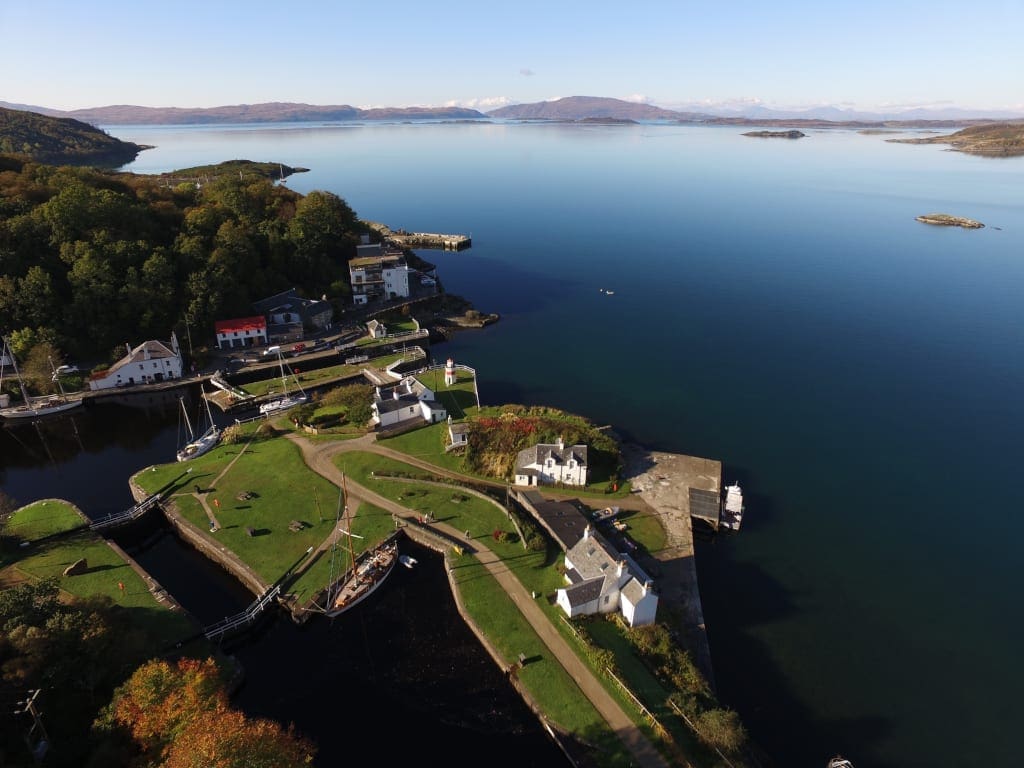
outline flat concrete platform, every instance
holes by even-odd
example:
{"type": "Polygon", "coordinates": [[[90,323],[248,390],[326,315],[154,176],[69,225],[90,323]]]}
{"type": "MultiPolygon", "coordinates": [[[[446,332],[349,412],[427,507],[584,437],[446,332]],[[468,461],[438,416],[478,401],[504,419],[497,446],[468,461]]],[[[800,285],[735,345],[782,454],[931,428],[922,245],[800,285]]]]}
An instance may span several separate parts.
{"type": "Polygon", "coordinates": [[[718,460],[647,450],[639,446],[627,444],[621,447],[626,476],[634,493],[658,514],[667,534],[668,541],[665,550],[653,554],[660,563],[662,574],[655,582],[662,602],[677,610],[681,624],[677,629],[681,631],[698,667],[714,689],[715,684],[710,652],[700,599],[695,561],[690,499],[692,489],[702,492],[697,496],[720,498],[722,465],[718,460]]]}

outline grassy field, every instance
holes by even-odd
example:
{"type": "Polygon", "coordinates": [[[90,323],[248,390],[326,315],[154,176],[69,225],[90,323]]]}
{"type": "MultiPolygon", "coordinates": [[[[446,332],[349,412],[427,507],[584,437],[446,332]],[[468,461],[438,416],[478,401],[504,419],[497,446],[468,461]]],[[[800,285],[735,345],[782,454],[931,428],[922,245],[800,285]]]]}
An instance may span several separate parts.
{"type": "MultiPolygon", "coordinates": [[[[200,485],[223,528],[207,536],[234,551],[270,582],[296,562],[308,546],[320,546],[332,531],[338,511],[339,489],[307,468],[296,446],[285,439],[253,441],[226,475],[216,480],[230,461],[238,457],[243,445],[223,446],[190,463],[192,472],[184,475],[182,465],[166,465],[141,473],[137,479],[151,492],[170,485],[181,513],[203,531],[209,530],[206,512],[192,494],[195,485],[200,485]],[[287,530],[290,520],[301,520],[308,525],[299,533],[287,530]],[[256,495],[243,502],[235,497],[244,490],[256,495]],[[259,535],[247,536],[245,526],[253,527],[259,535]]],[[[496,531],[515,532],[503,510],[452,485],[432,483],[430,472],[368,452],[350,452],[338,455],[333,461],[352,480],[413,511],[467,532],[498,554],[527,590],[538,593],[538,604],[584,661],[587,654],[552,599],[565,580],[558,567],[563,557],[553,545],[545,552],[526,552],[518,541],[499,542],[491,535],[496,531]],[[404,480],[388,479],[387,474],[405,475],[404,480]]],[[[531,660],[519,673],[521,680],[554,722],[608,751],[606,766],[629,765],[625,750],[542,644],[509,597],[472,557],[459,557],[455,573],[466,605],[477,623],[506,658],[515,659],[522,652],[531,660]]],[[[699,746],[675,718],[664,712],[665,691],[633,655],[618,626],[597,621],[591,635],[600,646],[611,650],[630,685],[671,727],[677,742],[697,752],[699,746]]],[[[459,457],[443,454],[443,423],[387,440],[387,445],[461,472],[459,457]]],[[[364,538],[352,541],[356,554],[376,544],[394,530],[390,514],[381,509],[366,505],[353,511],[352,530],[364,538]]],[[[309,561],[286,590],[304,604],[325,586],[331,572],[331,547],[325,547],[309,561]]],[[[632,539],[654,552],[665,546],[664,532],[656,516],[623,512],[632,539]]],[[[596,669],[608,689],[650,734],[635,708],[617,686],[596,669]]],[[[347,541],[341,540],[334,572],[348,567],[347,541]]],[[[594,508],[608,504],[606,494],[591,504],[594,508]]]]}
{"type": "Polygon", "coordinates": [[[66,531],[85,524],[86,522],[70,503],[59,500],[42,500],[21,508],[10,518],[4,529],[5,533],[27,541],[34,541],[55,533],[66,531]]]}
{"type": "Polygon", "coordinates": [[[508,595],[478,561],[470,555],[454,558],[452,572],[466,608],[475,622],[506,660],[516,660],[522,653],[528,661],[516,674],[525,688],[540,705],[549,719],[563,729],[578,735],[604,753],[603,766],[631,766],[631,757],[621,742],[558,661],[552,658],[550,652],[508,595]]]}
{"type": "Polygon", "coordinates": [[[410,483],[372,475],[404,474],[423,479],[430,479],[425,471],[391,459],[366,452],[348,452],[335,457],[335,464],[352,479],[393,501],[422,515],[433,514],[435,521],[447,523],[461,531],[469,531],[473,537],[488,537],[488,546],[505,557],[523,555],[522,544],[513,542],[499,543],[491,538],[495,530],[513,533],[514,528],[504,512],[493,504],[463,492],[456,486],[410,483]]]}
{"type": "Polygon", "coordinates": [[[337,487],[308,468],[295,444],[283,439],[255,440],[242,452],[243,444],[219,447],[205,456],[190,461],[192,472],[183,476],[181,464],[160,466],[137,475],[137,481],[150,491],[172,482],[172,498],[182,515],[213,540],[235,553],[266,581],[272,583],[284,574],[310,546],[317,547],[332,532],[339,496],[337,487]],[[209,520],[204,509],[191,493],[197,484],[200,488],[221,527],[214,533],[209,533],[209,520]],[[303,530],[291,531],[288,525],[294,520],[304,523],[303,530]],[[230,461],[238,457],[228,473],[213,483],[230,461]],[[237,497],[247,491],[254,496],[244,501],[237,497]]]}
{"type": "Polygon", "coordinates": [[[16,532],[26,540],[35,541],[42,536],[54,536],[36,544],[0,554],[0,567],[11,567],[16,581],[24,578],[33,582],[53,577],[66,595],[80,598],[106,596],[122,607],[133,609],[131,615],[134,621],[152,631],[160,642],[170,642],[193,634],[196,630],[187,615],[169,610],[156,601],[141,577],[126,561],[97,534],[87,529],[58,537],[52,535],[77,528],[83,521],[69,503],[50,500],[29,505],[15,512],[4,531],[11,533],[16,532]],[[75,576],[62,576],[65,568],[84,558],[87,563],[86,572],[75,576]]]}

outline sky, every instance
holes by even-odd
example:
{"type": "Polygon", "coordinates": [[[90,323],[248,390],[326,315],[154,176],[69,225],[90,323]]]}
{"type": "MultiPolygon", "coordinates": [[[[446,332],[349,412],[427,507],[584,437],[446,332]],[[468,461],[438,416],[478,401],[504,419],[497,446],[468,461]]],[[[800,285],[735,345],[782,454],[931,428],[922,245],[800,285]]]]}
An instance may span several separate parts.
{"type": "Polygon", "coordinates": [[[469,106],[485,111],[499,106],[579,95],[616,97],[670,107],[743,101],[781,107],[832,105],[860,109],[930,106],[1024,110],[1024,0],[848,2],[844,0],[704,1],[517,0],[513,2],[427,0],[298,0],[220,0],[130,3],[123,0],[0,0],[0,101],[63,109],[115,105],[201,107],[277,101],[358,106],[469,106]]]}

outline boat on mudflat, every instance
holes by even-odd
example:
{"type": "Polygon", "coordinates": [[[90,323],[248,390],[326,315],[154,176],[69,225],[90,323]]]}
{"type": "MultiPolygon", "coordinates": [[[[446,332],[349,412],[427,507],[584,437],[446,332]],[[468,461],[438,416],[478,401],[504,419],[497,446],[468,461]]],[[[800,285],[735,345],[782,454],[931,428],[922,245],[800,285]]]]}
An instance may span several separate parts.
{"type": "Polygon", "coordinates": [[[355,606],[371,595],[384,581],[391,572],[398,561],[397,545],[392,542],[383,545],[372,551],[328,591],[329,599],[326,615],[333,618],[355,606]]]}

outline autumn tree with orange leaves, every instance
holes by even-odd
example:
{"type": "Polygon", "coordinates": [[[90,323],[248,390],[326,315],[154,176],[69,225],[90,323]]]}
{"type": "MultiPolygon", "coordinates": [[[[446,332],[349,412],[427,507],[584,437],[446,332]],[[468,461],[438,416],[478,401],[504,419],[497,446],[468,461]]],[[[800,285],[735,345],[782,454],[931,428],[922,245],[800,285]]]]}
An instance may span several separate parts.
{"type": "Polygon", "coordinates": [[[291,725],[286,729],[268,719],[252,719],[230,707],[222,674],[213,660],[181,659],[175,664],[155,659],[138,668],[128,681],[116,691],[113,700],[95,723],[99,731],[121,731],[129,735],[140,753],[138,764],[157,765],[167,768],[280,768],[312,764],[316,749],[310,741],[296,734],[291,725]]]}

